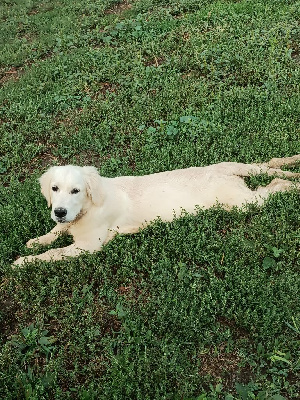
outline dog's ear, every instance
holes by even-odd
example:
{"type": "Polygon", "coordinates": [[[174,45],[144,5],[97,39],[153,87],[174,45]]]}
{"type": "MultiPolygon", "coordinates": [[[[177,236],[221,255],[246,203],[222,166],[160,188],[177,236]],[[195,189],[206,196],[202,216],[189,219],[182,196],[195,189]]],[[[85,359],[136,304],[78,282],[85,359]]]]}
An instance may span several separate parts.
{"type": "Polygon", "coordinates": [[[104,198],[104,194],[102,188],[102,180],[96,168],[91,166],[85,166],[87,167],[83,167],[87,188],[87,193],[88,195],[96,206],[101,206],[103,203],[104,198]]]}
{"type": "Polygon", "coordinates": [[[43,194],[47,201],[48,207],[52,206],[51,205],[51,187],[50,189],[52,174],[53,176],[53,172],[56,167],[52,167],[46,171],[39,179],[39,181],[41,188],[41,193],[43,194]]]}

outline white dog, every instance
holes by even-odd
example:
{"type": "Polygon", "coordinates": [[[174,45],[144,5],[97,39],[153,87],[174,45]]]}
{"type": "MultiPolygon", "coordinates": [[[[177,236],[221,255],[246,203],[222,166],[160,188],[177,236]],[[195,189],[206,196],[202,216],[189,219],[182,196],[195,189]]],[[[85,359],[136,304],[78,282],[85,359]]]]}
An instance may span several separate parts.
{"type": "Polygon", "coordinates": [[[256,202],[261,205],[269,194],[279,191],[284,191],[296,186],[300,189],[300,184],[281,179],[277,177],[268,185],[253,191],[246,186],[243,177],[255,174],[264,173],[285,177],[299,177],[300,173],[296,173],[280,170],[281,165],[294,165],[300,159],[300,154],[292,157],[273,159],[269,162],[264,164],[246,164],[231,162],[226,162],[205,167],[196,167],[164,172],[143,176],[128,176],[113,178],[100,177],[95,167],[64,166],[52,167],[40,177],[41,190],[48,202],[48,206],[52,205],[51,217],[57,224],[50,232],[43,236],[30,240],[27,244],[28,248],[38,244],[46,245],[54,241],[60,233],[67,232],[73,236],[75,242],[67,247],[49,250],[42,254],[35,256],[22,257],[14,262],[18,265],[35,260],[60,260],[69,256],[74,257],[85,251],[92,252],[99,251],[103,245],[113,238],[116,233],[133,233],[144,227],[159,216],[164,221],[170,221],[184,210],[190,213],[195,213],[197,206],[206,209],[218,203],[229,209],[234,206],[240,207],[245,204],[256,202]]]}

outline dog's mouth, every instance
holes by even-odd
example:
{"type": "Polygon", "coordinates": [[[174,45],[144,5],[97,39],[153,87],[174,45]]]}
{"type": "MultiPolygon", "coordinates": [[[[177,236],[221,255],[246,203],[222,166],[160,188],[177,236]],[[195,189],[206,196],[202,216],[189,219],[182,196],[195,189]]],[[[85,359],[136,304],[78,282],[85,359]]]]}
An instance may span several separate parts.
{"type": "Polygon", "coordinates": [[[69,222],[65,219],[67,218],[56,218],[56,221],[60,223],[64,223],[69,222]]]}

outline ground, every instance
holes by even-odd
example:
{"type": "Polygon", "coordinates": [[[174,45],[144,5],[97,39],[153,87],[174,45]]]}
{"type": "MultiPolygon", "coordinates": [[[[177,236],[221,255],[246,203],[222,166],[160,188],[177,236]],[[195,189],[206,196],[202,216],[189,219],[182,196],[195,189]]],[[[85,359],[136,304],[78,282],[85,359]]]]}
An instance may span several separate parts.
{"type": "MultiPolygon", "coordinates": [[[[229,400],[296,399],[299,393],[299,193],[275,194],[261,209],[255,206],[229,212],[216,207],[193,216],[185,215],[168,224],[157,221],[139,234],[118,236],[100,252],[68,261],[52,263],[42,262],[12,269],[11,264],[18,256],[42,251],[25,249],[25,242],[47,232],[52,226],[49,210],[39,191],[37,179],[48,166],[71,163],[96,166],[103,176],[136,175],[225,161],[262,162],[299,153],[299,30],[300,2],[292,0],[202,0],[123,0],[4,0],[0,6],[0,86],[0,237],[1,303],[0,314],[0,386],[2,399],[116,399],[229,400]]],[[[246,180],[250,187],[269,182],[264,175],[246,180]]],[[[61,236],[53,246],[67,245],[72,238],[61,236]]]]}

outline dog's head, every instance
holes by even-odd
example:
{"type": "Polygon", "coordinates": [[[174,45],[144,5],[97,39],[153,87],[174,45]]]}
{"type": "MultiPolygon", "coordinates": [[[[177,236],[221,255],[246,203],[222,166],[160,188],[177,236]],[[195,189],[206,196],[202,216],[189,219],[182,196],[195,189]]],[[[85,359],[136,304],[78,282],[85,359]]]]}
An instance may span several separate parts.
{"type": "Polygon", "coordinates": [[[95,167],[83,167],[68,165],[62,166],[52,167],[43,174],[39,180],[41,187],[41,192],[45,197],[49,207],[52,205],[51,217],[55,222],[64,223],[72,222],[85,213],[92,204],[99,206],[103,203],[103,198],[101,178],[95,167]]]}

